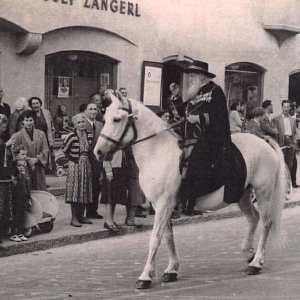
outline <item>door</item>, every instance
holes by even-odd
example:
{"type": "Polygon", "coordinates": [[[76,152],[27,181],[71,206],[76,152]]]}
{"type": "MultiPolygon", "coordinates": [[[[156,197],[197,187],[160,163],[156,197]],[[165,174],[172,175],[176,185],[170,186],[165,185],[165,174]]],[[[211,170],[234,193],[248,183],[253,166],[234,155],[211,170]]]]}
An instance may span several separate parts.
{"type": "Polygon", "coordinates": [[[45,101],[47,109],[49,109],[54,119],[58,114],[60,106],[65,106],[68,114],[71,117],[79,113],[79,109],[80,105],[89,103],[92,95],[100,91],[101,88],[109,88],[116,89],[117,77],[117,61],[94,53],[78,51],[73,51],[71,52],[62,52],[47,56],[46,59],[46,89],[45,87],[46,93],[45,101]]]}

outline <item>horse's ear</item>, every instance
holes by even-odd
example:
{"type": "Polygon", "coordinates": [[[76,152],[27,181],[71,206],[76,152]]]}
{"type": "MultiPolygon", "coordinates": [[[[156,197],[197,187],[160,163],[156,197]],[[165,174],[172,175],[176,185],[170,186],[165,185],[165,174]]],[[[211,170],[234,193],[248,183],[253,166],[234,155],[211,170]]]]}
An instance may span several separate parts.
{"type": "Polygon", "coordinates": [[[115,90],[115,94],[116,96],[122,104],[124,106],[128,105],[127,104],[127,101],[122,97],[121,93],[117,90],[115,90]]]}

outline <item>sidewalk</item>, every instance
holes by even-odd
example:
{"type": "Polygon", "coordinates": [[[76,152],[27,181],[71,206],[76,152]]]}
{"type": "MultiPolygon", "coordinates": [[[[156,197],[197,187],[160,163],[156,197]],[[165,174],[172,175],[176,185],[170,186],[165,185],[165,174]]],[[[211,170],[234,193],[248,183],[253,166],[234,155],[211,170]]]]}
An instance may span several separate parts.
{"type": "MultiPolygon", "coordinates": [[[[92,219],[93,225],[84,225],[80,228],[70,227],[71,212],[70,205],[64,203],[64,195],[66,177],[47,176],[48,191],[56,195],[59,205],[59,213],[55,221],[53,230],[49,233],[42,233],[36,232],[25,242],[16,243],[11,241],[6,238],[0,246],[0,257],[1,257],[47,249],[99,239],[107,238],[149,230],[152,228],[154,217],[149,215],[149,205],[144,205],[147,210],[146,212],[147,218],[136,218],[142,225],[138,227],[130,227],[124,225],[126,213],[125,207],[121,205],[117,205],[115,215],[115,221],[124,227],[118,234],[111,233],[104,228],[104,220],[92,219]]],[[[206,213],[201,216],[196,216],[190,217],[181,215],[181,218],[172,221],[174,226],[185,224],[197,223],[236,217],[238,217],[242,215],[236,204],[234,204],[214,212],[206,213]]],[[[300,204],[300,188],[293,190],[292,199],[286,202],[286,207],[292,207],[300,204]]],[[[98,212],[103,215],[104,213],[104,205],[99,204],[98,212]]]]}

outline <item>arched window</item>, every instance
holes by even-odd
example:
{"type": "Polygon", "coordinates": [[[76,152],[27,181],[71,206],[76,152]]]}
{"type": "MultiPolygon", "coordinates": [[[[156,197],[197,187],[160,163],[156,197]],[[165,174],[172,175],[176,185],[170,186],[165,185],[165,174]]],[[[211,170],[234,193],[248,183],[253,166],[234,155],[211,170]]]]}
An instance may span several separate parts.
{"type": "Polygon", "coordinates": [[[260,106],[262,102],[262,94],[263,74],[265,71],[263,68],[254,64],[245,62],[239,62],[226,66],[225,71],[225,90],[228,102],[228,107],[235,102],[244,102],[246,105],[246,109],[243,114],[248,118],[252,118],[252,112],[254,108],[260,106]]]}

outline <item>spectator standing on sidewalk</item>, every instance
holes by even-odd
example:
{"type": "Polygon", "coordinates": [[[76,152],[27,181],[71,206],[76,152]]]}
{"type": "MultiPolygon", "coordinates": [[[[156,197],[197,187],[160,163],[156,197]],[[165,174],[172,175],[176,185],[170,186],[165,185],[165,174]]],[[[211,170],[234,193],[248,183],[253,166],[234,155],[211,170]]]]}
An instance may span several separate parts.
{"type": "Polygon", "coordinates": [[[77,227],[81,227],[81,224],[92,224],[92,222],[87,218],[83,216],[86,205],[91,204],[93,200],[92,195],[92,171],[90,162],[90,158],[92,154],[93,134],[86,131],[86,118],[85,114],[81,113],[76,115],[72,118],[72,122],[76,130],[67,135],[63,144],[63,151],[65,155],[69,160],[68,171],[66,186],[66,197],[65,202],[71,204],[71,211],[72,215],[71,222],[71,226],[77,227]]]}
{"type": "Polygon", "coordinates": [[[15,167],[14,175],[16,175],[13,180],[12,198],[13,204],[14,235],[10,237],[10,240],[18,242],[27,241],[27,238],[23,235],[25,216],[25,211],[29,210],[30,208],[31,197],[29,183],[26,173],[27,164],[24,159],[17,159],[14,163],[15,167]]]}
{"type": "MultiPolygon", "coordinates": [[[[103,219],[102,215],[98,214],[99,195],[101,191],[101,186],[100,181],[103,175],[103,163],[98,161],[93,153],[91,155],[92,179],[92,187],[93,201],[91,204],[87,204],[86,209],[86,217],[91,218],[99,219],[103,219]]],[[[95,103],[88,103],[85,112],[87,118],[86,125],[86,130],[93,133],[93,142],[92,149],[94,149],[98,139],[101,131],[103,127],[102,123],[96,120],[96,118],[98,111],[97,107],[95,103]]]]}
{"type": "Polygon", "coordinates": [[[240,115],[237,109],[239,105],[239,103],[233,103],[232,105],[231,103],[230,110],[231,110],[229,116],[230,130],[231,134],[238,133],[242,131],[242,121],[240,117],[240,115]]]}
{"type": "Polygon", "coordinates": [[[12,139],[8,140],[6,144],[2,136],[5,134],[8,123],[8,118],[4,115],[0,113],[0,244],[2,241],[5,229],[9,228],[11,225],[13,220],[12,203],[12,194],[11,185],[12,181],[11,175],[12,177],[11,166],[10,162],[11,160],[10,153],[7,148],[15,143],[12,139]]]}
{"type": "MultiPolygon", "coordinates": [[[[11,115],[11,110],[10,106],[6,103],[3,102],[3,99],[5,95],[4,90],[0,85],[0,114],[4,114],[7,118],[9,122],[9,120],[11,115]]],[[[9,131],[9,127],[7,124],[7,127],[5,131],[2,135],[2,138],[5,142],[8,141],[10,136],[9,131]]]]}
{"type": "Polygon", "coordinates": [[[115,152],[111,161],[104,161],[103,164],[104,169],[103,184],[103,190],[101,199],[101,203],[105,205],[105,219],[104,228],[116,233],[122,227],[114,221],[114,216],[116,205],[118,204],[127,205],[127,197],[123,165],[123,150],[118,150],[120,151],[115,152]]]}
{"type": "MultiPolygon", "coordinates": [[[[296,129],[296,119],[291,117],[289,114],[290,112],[290,100],[282,100],[282,114],[274,118],[274,124],[278,130],[279,134],[278,135],[278,141],[279,145],[283,148],[283,152],[286,163],[292,176],[293,176],[292,170],[294,161],[297,130],[296,129]]],[[[298,187],[297,183],[295,182],[295,178],[292,177],[292,184],[294,188],[298,187]]]]}
{"type": "Polygon", "coordinates": [[[91,102],[96,104],[98,112],[97,110],[97,113],[96,120],[102,122],[103,122],[103,116],[105,112],[105,110],[103,110],[102,101],[103,100],[101,95],[99,93],[95,93],[97,94],[92,95],[91,100],[91,102]]]}
{"type": "MultiPolygon", "coordinates": [[[[25,127],[11,137],[15,142],[16,149],[18,149],[22,146],[27,150],[29,171],[30,175],[30,190],[42,190],[47,191],[45,169],[48,162],[48,158],[49,150],[47,141],[46,136],[44,132],[35,128],[35,119],[36,115],[34,111],[29,110],[22,113],[21,119],[25,127]]],[[[13,147],[12,149],[14,158],[15,156],[15,152],[13,147]]]]}
{"type": "Polygon", "coordinates": [[[253,113],[254,119],[248,122],[246,130],[250,133],[255,135],[259,137],[263,137],[263,133],[260,124],[261,121],[264,113],[264,111],[262,107],[257,107],[253,109],[253,113]]]}
{"type": "Polygon", "coordinates": [[[264,110],[264,114],[262,119],[260,123],[261,124],[261,128],[263,132],[264,135],[268,135],[278,141],[278,130],[274,124],[274,123],[271,116],[273,113],[273,108],[272,101],[270,100],[265,100],[262,104],[262,106],[264,110]]]}
{"type": "Polygon", "coordinates": [[[10,136],[19,131],[23,128],[23,125],[21,121],[21,116],[23,112],[30,109],[28,106],[28,102],[26,98],[24,97],[20,97],[16,100],[15,105],[15,110],[11,115],[9,121],[9,130],[10,136]]]}

